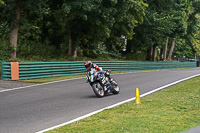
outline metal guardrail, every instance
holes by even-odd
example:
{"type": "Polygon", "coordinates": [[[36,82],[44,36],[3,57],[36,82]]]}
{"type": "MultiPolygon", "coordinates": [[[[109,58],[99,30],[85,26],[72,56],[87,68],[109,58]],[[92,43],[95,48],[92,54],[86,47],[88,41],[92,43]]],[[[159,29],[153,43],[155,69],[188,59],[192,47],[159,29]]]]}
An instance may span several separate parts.
{"type": "MultiPolygon", "coordinates": [[[[85,74],[84,61],[75,61],[71,62],[23,62],[19,62],[19,80],[28,79],[29,79],[58,76],[75,75],[85,74]]],[[[195,62],[138,62],[118,61],[94,61],[92,62],[98,65],[98,66],[103,68],[103,70],[111,69],[113,72],[130,71],[148,70],[169,69],[184,68],[188,68],[197,67],[197,63],[195,62]]],[[[1,79],[4,80],[11,80],[11,63],[9,62],[2,62],[1,65],[1,79]]]]}

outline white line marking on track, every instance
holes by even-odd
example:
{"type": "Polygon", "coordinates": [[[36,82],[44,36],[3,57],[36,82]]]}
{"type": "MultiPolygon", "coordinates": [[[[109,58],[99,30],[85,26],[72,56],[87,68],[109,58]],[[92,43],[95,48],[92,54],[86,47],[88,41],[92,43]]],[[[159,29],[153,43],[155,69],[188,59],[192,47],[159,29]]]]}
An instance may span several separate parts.
{"type": "MultiPolygon", "coordinates": [[[[114,108],[115,107],[128,102],[135,100],[135,96],[134,98],[128,99],[126,100],[112,105],[101,109],[90,113],[74,119],[64,123],[57,125],[47,129],[41,130],[43,131],[35,132],[38,133],[42,133],[56,128],[67,125],[68,124],[72,123],[77,121],[88,117],[98,113],[106,109],[114,108]]],[[[140,97],[143,97],[151,94],[163,89],[176,84],[184,81],[195,77],[200,76],[200,74],[196,74],[198,75],[195,75],[182,79],[166,85],[153,90],[144,94],[140,95],[140,97]]]]}

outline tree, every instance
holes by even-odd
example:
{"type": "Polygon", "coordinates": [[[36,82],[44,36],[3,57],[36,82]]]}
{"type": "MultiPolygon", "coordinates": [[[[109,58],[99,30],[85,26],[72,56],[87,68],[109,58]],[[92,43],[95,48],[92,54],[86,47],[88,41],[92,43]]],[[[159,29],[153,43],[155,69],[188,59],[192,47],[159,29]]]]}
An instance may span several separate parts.
{"type": "MultiPolygon", "coordinates": [[[[43,6],[43,3],[48,1],[44,0],[44,1],[41,0],[37,1],[37,3],[33,0],[24,1],[20,0],[6,0],[5,3],[5,5],[1,6],[0,5],[1,11],[2,11],[0,15],[2,19],[2,21],[0,21],[0,25],[3,25],[2,29],[6,31],[6,35],[10,37],[4,37],[5,40],[5,38],[7,39],[10,50],[10,56],[12,59],[16,59],[17,54],[17,50],[19,50],[18,43],[22,41],[24,37],[26,41],[30,38],[26,38],[26,35],[29,34],[30,36],[34,35],[34,32],[29,33],[31,31],[25,32],[22,35],[24,29],[30,29],[30,27],[33,25],[28,25],[27,21],[35,21],[34,17],[33,17],[28,20],[26,19],[30,16],[38,15],[39,13],[43,13],[40,7],[43,6]],[[19,27],[22,27],[22,30],[19,30],[19,27]],[[9,33],[7,32],[9,29],[9,33]],[[25,27],[24,25],[26,25],[26,28],[25,27]],[[4,28],[5,26],[6,28],[6,29],[4,28]],[[20,37],[19,35],[20,32],[20,37]]],[[[39,27],[37,26],[35,25],[35,27],[39,27]]],[[[39,18],[39,16],[36,17],[39,18]]]]}
{"type": "Polygon", "coordinates": [[[77,1],[72,0],[70,1],[63,1],[62,7],[61,10],[58,10],[57,13],[58,14],[56,18],[58,22],[62,28],[62,33],[68,35],[67,40],[69,41],[68,50],[68,56],[71,56],[72,50],[71,46],[72,47],[73,45],[75,50],[81,43],[88,42],[89,39],[94,38],[98,41],[104,39],[107,34],[109,34],[109,29],[109,24],[108,23],[110,19],[112,19],[109,15],[115,12],[111,9],[105,8],[103,6],[103,1],[99,0],[86,1],[76,0],[77,1]],[[107,10],[107,12],[106,12],[102,10],[107,10]],[[101,34],[104,32],[106,34],[101,34]]]}
{"type": "Polygon", "coordinates": [[[15,18],[12,20],[11,25],[10,37],[9,39],[11,51],[11,58],[16,59],[16,52],[17,46],[18,36],[18,32],[20,20],[21,12],[21,0],[16,0],[13,2],[15,2],[14,6],[14,10],[15,14],[14,13],[15,18]]]}
{"type": "MultiPolygon", "coordinates": [[[[152,55],[156,56],[155,54],[151,54],[152,52],[152,47],[158,47],[156,48],[158,48],[161,55],[160,59],[166,60],[168,50],[168,46],[169,38],[171,41],[171,45],[169,49],[168,60],[171,60],[171,57],[173,53],[173,51],[175,47],[175,43],[177,39],[180,39],[188,35],[187,31],[190,26],[188,22],[190,14],[189,9],[193,9],[192,7],[193,3],[198,1],[174,0],[176,1],[172,0],[164,1],[166,0],[161,0],[159,1],[145,1],[149,6],[146,11],[146,15],[144,19],[144,23],[140,25],[135,29],[135,33],[136,33],[133,37],[133,41],[128,43],[129,46],[135,54],[138,51],[147,51],[147,56],[152,56],[152,55]]],[[[147,57],[148,60],[152,59],[152,57],[147,57]]],[[[155,48],[154,49],[154,51],[157,52],[155,48]]],[[[197,3],[194,5],[198,5],[197,3]]],[[[153,59],[155,60],[155,56],[153,59]]],[[[195,8],[198,9],[200,8],[195,8]]]]}
{"type": "Polygon", "coordinates": [[[135,0],[137,1],[126,1],[128,2],[120,1],[118,2],[115,7],[117,11],[115,15],[114,14],[115,22],[111,30],[110,38],[106,40],[108,41],[105,43],[109,45],[110,46],[106,46],[110,49],[116,48],[120,50],[125,47],[124,44],[125,46],[124,40],[121,40],[121,36],[123,36],[127,39],[131,40],[134,34],[134,29],[138,26],[136,25],[141,24],[143,23],[143,19],[145,15],[145,11],[148,5],[141,1],[135,0]]]}
{"type": "Polygon", "coordinates": [[[100,57],[105,58],[120,58],[125,54],[130,57],[134,57],[140,59],[146,59],[155,61],[161,59],[165,61],[168,55],[170,61],[171,56],[177,55],[181,51],[187,52],[182,49],[181,47],[187,48],[189,50],[187,55],[191,57],[191,53],[198,50],[199,24],[197,15],[200,9],[198,0],[193,0],[189,1],[185,0],[161,0],[157,1],[153,0],[129,0],[125,1],[111,0],[84,0],[64,0],[58,1],[38,0],[37,3],[33,0],[3,0],[5,4],[0,4],[1,13],[0,14],[1,19],[0,22],[0,34],[1,44],[5,45],[7,40],[7,45],[11,44],[13,59],[17,51],[19,57],[41,57],[46,57],[50,58],[55,57],[71,56],[78,57],[76,56],[96,58],[100,57]],[[126,45],[125,40],[128,39],[128,44],[126,45]],[[168,47],[168,43],[173,44],[168,47]],[[123,50],[126,46],[126,51],[123,50]],[[123,36],[124,40],[120,37],[123,36]]]}
{"type": "Polygon", "coordinates": [[[166,38],[166,42],[164,46],[163,47],[163,56],[162,60],[166,61],[167,54],[167,50],[169,37],[167,35],[166,38]]]}
{"type": "Polygon", "coordinates": [[[5,4],[3,0],[0,0],[0,4],[6,5],[5,4]]]}
{"type": "MultiPolygon", "coordinates": [[[[166,1],[162,0],[164,1],[144,1],[149,5],[145,13],[144,23],[143,23],[137,27],[136,26],[135,33],[136,33],[133,37],[133,41],[129,42],[128,44],[132,52],[134,53],[138,51],[145,51],[149,52],[145,55],[147,55],[146,59],[151,60],[151,59],[155,60],[156,55],[157,51],[156,48],[160,48],[158,47],[162,46],[163,38],[165,38],[165,36],[171,32],[170,27],[171,27],[169,21],[170,15],[166,13],[170,8],[170,6],[168,6],[174,2],[172,1],[166,1]],[[153,46],[154,47],[154,51],[153,49],[154,54],[152,52],[153,46]],[[154,55],[154,59],[152,56],[154,55]]],[[[129,52],[131,51],[126,51],[129,52]]]]}
{"type": "Polygon", "coordinates": [[[145,5],[142,1],[134,0],[127,1],[107,0],[109,1],[97,0],[86,1],[79,0],[71,1],[63,1],[62,9],[58,11],[57,19],[59,24],[63,27],[63,34],[66,34],[70,37],[67,37],[69,42],[68,51],[68,56],[70,56],[72,52],[71,51],[71,46],[74,46],[74,50],[76,50],[78,46],[82,48],[87,56],[92,56],[99,44],[104,45],[103,42],[110,42],[108,43],[115,42],[113,46],[107,45],[105,47],[112,48],[118,45],[120,41],[119,37],[122,35],[129,37],[131,37],[133,33],[133,29],[136,25],[135,24],[141,22],[144,15],[144,11],[145,5]],[[92,48],[84,50],[86,46],[92,48]],[[63,16],[67,16],[64,19],[63,16]]]}
{"type": "Polygon", "coordinates": [[[175,50],[174,55],[181,57],[186,56],[188,58],[194,58],[195,50],[197,48],[195,44],[196,40],[198,43],[196,36],[198,36],[199,24],[199,20],[198,15],[200,12],[200,1],[196,0],[191,0],[193,1],[188,1],[186,5],[186,9],[188,9],[184,12],[186,12],[186,19],[185,23],[187,28],[186,29],[186,34],[179,36],[179,40],[176,42],[180,43],[181,42],[183,44],[178,44],[182,46],[180,47],[179,45],[175,50]]]}

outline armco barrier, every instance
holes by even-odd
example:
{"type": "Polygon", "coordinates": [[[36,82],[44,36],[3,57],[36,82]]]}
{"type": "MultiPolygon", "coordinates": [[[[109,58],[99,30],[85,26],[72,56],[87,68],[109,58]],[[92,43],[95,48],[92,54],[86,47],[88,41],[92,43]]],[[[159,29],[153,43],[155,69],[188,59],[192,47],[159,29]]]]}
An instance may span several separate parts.
{"type": "MultiPolygon", "coordinates": [[[[84,61],[75,61],[71,62],[20,62],[18,63],[19,69],[19,80],[28,79],[40,78],[47,77],[57,76],[76,75],[85,74],[84,61]]],[[[196,67],[198,63],[194,62],[138,62],[118,61],[94,61],[92,62],[98,65],[98,66],[103,68],[103,70],[111,69],[113,72],[128,71],[151,70],[166,69],[186,68],[189,68],[196,67]]],[[[1,79],[4,80],[10,80],[12,79],[11,72],[11,63],[9,62],[2,62],[1,65],[1,79]]]]}

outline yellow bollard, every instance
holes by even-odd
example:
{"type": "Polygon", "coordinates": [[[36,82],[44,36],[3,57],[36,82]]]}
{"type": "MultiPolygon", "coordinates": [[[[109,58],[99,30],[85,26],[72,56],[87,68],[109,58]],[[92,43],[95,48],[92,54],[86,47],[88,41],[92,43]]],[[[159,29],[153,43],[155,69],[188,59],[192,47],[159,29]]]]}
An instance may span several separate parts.
{"type": "Polygon", "coordinates": [[[140,89],[136,88],[136,95],[135,104],[141,104],[140,93],[139,95],[139,90],[140,89]]]}

